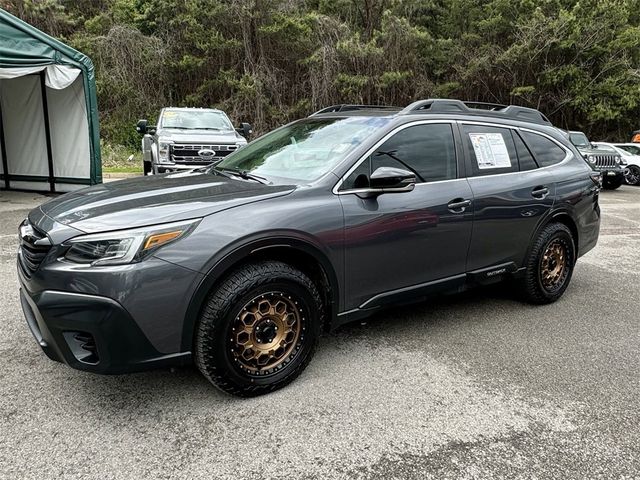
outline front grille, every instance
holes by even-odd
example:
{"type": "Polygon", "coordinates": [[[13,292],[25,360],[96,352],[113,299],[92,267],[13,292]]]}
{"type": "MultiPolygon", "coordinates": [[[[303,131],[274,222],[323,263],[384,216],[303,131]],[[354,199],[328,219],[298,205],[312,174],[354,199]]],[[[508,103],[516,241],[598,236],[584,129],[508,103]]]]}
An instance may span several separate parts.
{"type": "Polygon", "coordinates": [[[208,164],[220,160],[236,150],[238,146],[234,144],[224,145],[207,145],[176,144],[171,145],[170,156],[171,160],[175,163],[183,163],[208,164]],[[198,153],[203,150],[209,150],[214,152],[214,154],[209,156],[203,156],[198,153]]]}
{"type": "Polygon", "coordinates": [[[45,234],[29,224],[25,221],[20,228],[20,246],[18,254],[19,261],[25,275],[29,278],[38,268],[51,249],[50,242],[45,234]]]}
{"type": "Polygon", "coordinates": [[[601,168],[604,167],[606,168],[615,167],[619,164],[616,163],[616,156],[614,155],[595,155],[596,162],[596,166],[601,168]]]}

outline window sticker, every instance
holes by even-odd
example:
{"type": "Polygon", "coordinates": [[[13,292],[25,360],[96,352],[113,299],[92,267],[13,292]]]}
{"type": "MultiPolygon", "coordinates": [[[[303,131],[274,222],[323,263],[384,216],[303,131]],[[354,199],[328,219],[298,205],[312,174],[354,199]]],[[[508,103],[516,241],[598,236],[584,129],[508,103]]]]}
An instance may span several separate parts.
{"type": "Polygon", "coordinates": [[[505,168],[510,168],[512,164],[504,139],[501,133],[468,133],[474,149],[479,170],[480,169],[505,168]]]}

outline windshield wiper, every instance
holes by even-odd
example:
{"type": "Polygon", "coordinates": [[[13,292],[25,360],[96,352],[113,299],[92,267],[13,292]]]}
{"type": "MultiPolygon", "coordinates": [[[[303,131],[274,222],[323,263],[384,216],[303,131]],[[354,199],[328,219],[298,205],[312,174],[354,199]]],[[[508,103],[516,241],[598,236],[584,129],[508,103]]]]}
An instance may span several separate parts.
{"type": "Polygon", "coordinates": [[[264,177],[259,176],[251,173],[245,170],[231,168],[225,167],[214,167],[212,171],[215,171],[223,173],[228,172],[243,179],[248,180],[252,180],[262,184],[269,184],[269,181],[264,177]]]}

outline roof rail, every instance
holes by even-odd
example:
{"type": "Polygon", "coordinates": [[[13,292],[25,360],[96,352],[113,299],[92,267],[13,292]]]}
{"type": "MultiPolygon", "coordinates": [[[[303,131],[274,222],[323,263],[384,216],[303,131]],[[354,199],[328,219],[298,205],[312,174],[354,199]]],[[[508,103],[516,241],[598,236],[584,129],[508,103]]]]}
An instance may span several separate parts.
{"type": "Polygon", "coordinates": [[[350,104],[339,104],[327,107],[326,107],[310,115],[310,116],[314,116],[319,114],[341,112],[347,111],[368,110],[397,110],[398,107],[389,106],[385,105],[372,105],[350,104]]]}
{"type": "Polygon", "coordinates": [[[515,120],[546,125],[553,125],[546,116],[536,109],[514,105],[505,106],[507,105],[482,102],[467,102],[451,99],[428,99],[414,102],[401,110],[400,115],[431,113],[457,113],[471,115],[492,116],[502,118],[507,117],[515,120]]]}

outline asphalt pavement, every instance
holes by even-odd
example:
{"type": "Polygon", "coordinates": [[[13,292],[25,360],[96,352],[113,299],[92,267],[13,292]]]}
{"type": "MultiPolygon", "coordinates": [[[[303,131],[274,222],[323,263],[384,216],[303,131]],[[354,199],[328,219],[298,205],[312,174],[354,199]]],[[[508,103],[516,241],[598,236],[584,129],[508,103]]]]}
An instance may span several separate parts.
{"type": "Polygon", "coordinates": [[[15,261],[17,224],[46,197],[35,194],[0,192],[0,479],[94,478],[99,479],[307,479],[590,478],[638,478],[640,472],[640,188],[625,186],[616,191],[601,192],[603,219],[599,245],[579,261],[570,287],[557,303],[537,308],[515,300],[506,286],[482,289],[380,314],[364,323],[351,324],[323,337],[317,355],[302,376],[283,390],[256,399],[238,399],[221,394],[192,368],[107,377],[76,371],[45,358],[28,330],[19,305],[15,261]]]}

